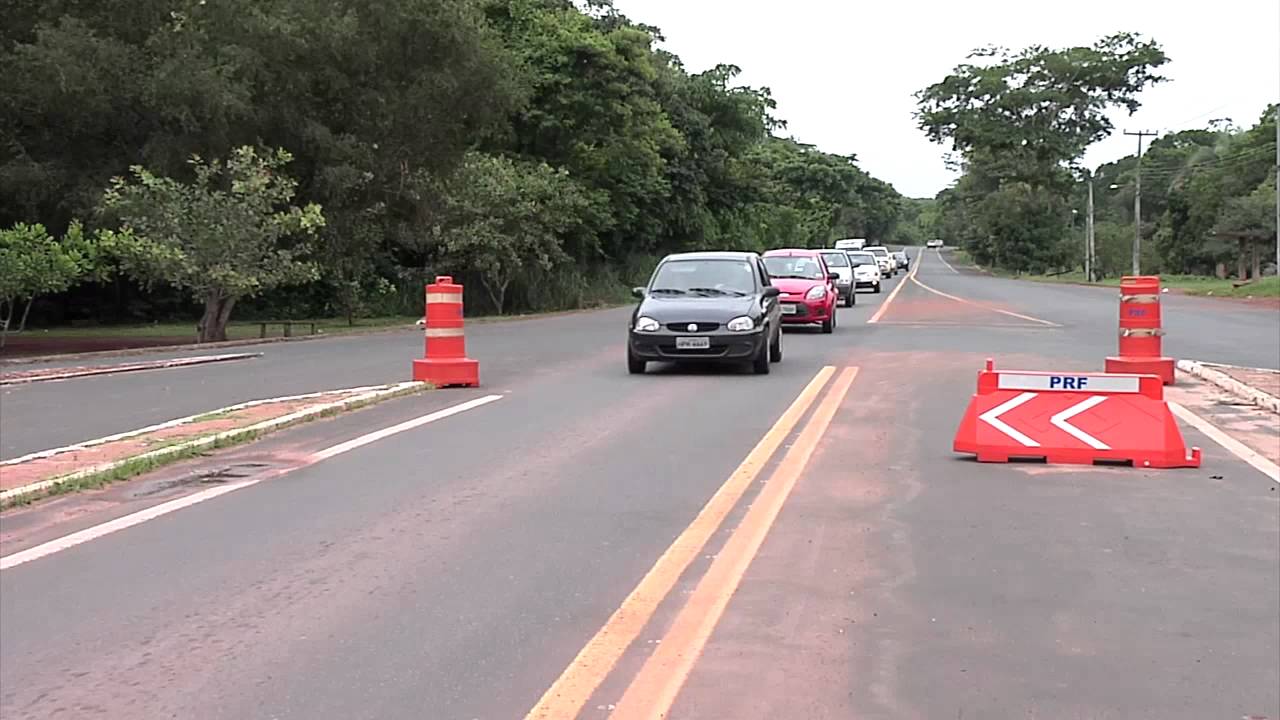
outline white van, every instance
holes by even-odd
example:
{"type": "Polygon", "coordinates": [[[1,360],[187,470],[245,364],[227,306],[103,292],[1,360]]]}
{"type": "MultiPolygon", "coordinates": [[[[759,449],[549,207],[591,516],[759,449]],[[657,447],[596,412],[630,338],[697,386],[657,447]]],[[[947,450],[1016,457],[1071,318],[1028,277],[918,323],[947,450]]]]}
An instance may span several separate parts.
{"type": "Polygon", "coordinates": [[[847,250],[861,250],[866,246],[867,240],[864,238],[853,238],[849,239],[844,239],[836,241],[834,245],[834,249],[847,250]]]}

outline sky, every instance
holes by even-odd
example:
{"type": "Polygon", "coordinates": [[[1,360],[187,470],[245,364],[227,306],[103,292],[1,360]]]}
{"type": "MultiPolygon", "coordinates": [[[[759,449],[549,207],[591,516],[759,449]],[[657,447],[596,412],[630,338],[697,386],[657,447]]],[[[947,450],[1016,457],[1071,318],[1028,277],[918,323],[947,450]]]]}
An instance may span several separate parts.
{"type": "Polygon", "coordinates": [[[931,197],[956,179],[943,160],[949,148],[929,142],[915,123],[913,93],[943,78],[975,48],[994,45],[1018,49],[1035,44],[1053,48],[1086,45],[1117,31],[1135,32],[1158,41],[1171,60],[1161,71],[1170,81],[1147,88],[1138,98],[1144,106],[1131,117],[1124,109],[1113,112],[1114,135],[1090,147],[1083,162],[1091,168],[1135,152],[1138,138],[1122,135],[1123,130],[1171,131],[1205,126],[1211,119],[1228,118],[1244,128],[1254,124],[1270,102],[1280,99],[1280,0],[1231,0],[1164,2],[1149,0],[1078,0],[1052,3],[1021,0],[912,1],[908,0],[614,0],[615,7],[633,20],[659,27],[666,38],[663,47],[679,56],[691,73],[725,63],[741,66],[740,84],[769,88],[778,104],[776,114],[789,125],[782,133],[836,154],[855,154],[861,167],[909,197],[931,197]]]}

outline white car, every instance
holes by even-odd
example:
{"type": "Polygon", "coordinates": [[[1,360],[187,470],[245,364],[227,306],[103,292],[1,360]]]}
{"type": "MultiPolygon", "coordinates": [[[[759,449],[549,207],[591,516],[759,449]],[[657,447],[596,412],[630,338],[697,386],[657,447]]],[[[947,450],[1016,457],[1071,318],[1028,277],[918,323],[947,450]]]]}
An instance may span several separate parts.
{"type": "Polygon", "coordinates": [[[865,238],[850,238],[836,241],[834,245],[834,249],[845,250],[862,250],[865,246],[867,242],[865,238]]]}
{"type": "Polygon", "coordinates": [[[882,276],[878,259],[872,253],[864,251],[851,251],[846,253],[853,268],[854,282],[854,289],[872,288],[874,293],[880,293],[882,276]]]}
{"type": "Polygon", "coordinates": [[[932,239],[927,242],[926,247],[931,249],[936,248],[941,248],[945,245],[941,239],[932,239]]]}
{"type": "Polygon", "coordinates": [[[842,250],[822,250],[820,253],[827,265],[829,271],[837,275],[836,285],[839,303],[846,307],[853,306],[856,302],[853,282],[854,278],[853,268],[849,263],[846,252],[842,250]]]}
{"type": "Polygon", "coordinates": [[[887,247],[880,246],[865,247],[865,251],[873,254],[880,265],[881,271],[884,276],[891,277],[896,274],[897,266],[896,262],[887,247]]]}

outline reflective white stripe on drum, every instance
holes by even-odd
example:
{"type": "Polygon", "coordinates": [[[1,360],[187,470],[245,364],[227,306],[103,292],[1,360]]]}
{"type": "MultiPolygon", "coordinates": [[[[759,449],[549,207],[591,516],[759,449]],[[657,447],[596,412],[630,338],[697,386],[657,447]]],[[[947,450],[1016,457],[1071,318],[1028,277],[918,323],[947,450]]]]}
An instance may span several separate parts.
{"type": "Polygon", "coordinates": [[[1153,294],[1137,294],[1135,295],[1122,295],[1121,302],[1137,304],[1151,304],[1158,303],[1160,299],[1159,295],[1153,294]]]}
{"type": "Polygon", "coordinates": [[[462,337],[464,334],[464,328],[425,328],[425,336],[429,338],[434,337],[462,337]]]}
{"type": "Polygon", "coordinates": [[[427,292],[424,300],[429,304],[433,303],[462,304],[462,293],[434,292],[427,292]]]}

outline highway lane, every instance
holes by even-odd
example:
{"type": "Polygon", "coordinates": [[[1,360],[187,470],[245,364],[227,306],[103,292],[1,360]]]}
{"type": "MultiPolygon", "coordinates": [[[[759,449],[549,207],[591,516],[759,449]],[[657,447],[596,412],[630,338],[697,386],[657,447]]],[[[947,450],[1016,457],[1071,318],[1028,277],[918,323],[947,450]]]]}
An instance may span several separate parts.
{"type": "MultiPolygon", "coordinates": [[[[367,384],[401,381],[408,377],[411,358],[421,355],[421,333],[413,331],[256,346],[264,357],[241,362],[116,376],[105,376],[0,388],[0,459],[116,433],[249,400],[367,384]]],[[[922,250],[930,260],[920,271],[919,279],[939,291],[999,307],[1022,307],[1022,311],[1081,331],[1057,336],[1067,344],[1083,343],[1098,362],[1115,351],[1116,291],[984,277],[944,263],[946,256],[922,250]]],[[[1165,297],[1166,348],[1173,356],[1271,368],[1280,362],[1280,312],[1225,301],[1169,295],[1165,297]]],[[[484,379],[501,382],[547,365],[570,360],[625,323],[627,309],[478,324],[467,329],[471,354],[485,358],[484,379]]],[[[939,295],[928,306],[922,297],[916,312],[935,312],[950,315],[971,309],[939,295]]],[[[862,308],[873,307],[877,296],[863,293],[862,308]]],[[[990,321],[1007,324],[1010,318],[991,312],[990,321]]]]}
{"type": "MultiPolygon", "coordinates": [[[[429,707],[437,717],[513,717],[512,709],[538,695],[560,657],[572,653],[583,632],[597,625],[824,363],[839,360],[869,329],[851,323],[830,337],[805,329],[786,334],[785,359],[770,376],[663,367],[641,378],[625,375],[622,326],[595,316],[573,334],[582,350],[559,364],[528,344],[520,358],[529,375],[488,373],[485,390],[509,396],[484,408],[28,564],[3,571],[0,598],[0,715],[17,718],[102,708],[108,716],[170,714],[180,717],[402,718],[429,707]]],[[[449,392],[374,407],[380,427],[449,392]]],[[[275,439],[283,457],[331,424],[323,422],[275,439]]],[[[882,293],[841,312],[845,321],[868,318],[882,293]]],[[[358,433],[360,413],[338,419],[358,433]]]]}
{"type": "MultiPolygon", "coordinates": [[[[888,295],[862,295],[834,335],[788,332],[785,361],[769,376],[672,369],[630,378],[622,367],[622,328],[612,322],[577,326],[572,337],[582,350],[541,360],[536,346],[503,361],[536,370],[494,374],[484,390],[505,396],[495,403],[0,573],[0,715],[8,717],[359,718],[518,718],[534,704],[823,365],[860,369],[773,527],[678,696],[672,717],[1163,717],[1278,715],[1280,508],[1274,483],[1188,430],[1188,439],[1208,449],[1205,469],[1170,472],[971,463],[949,453],[951,435],[984,357],[1030,368],[1097,368],[1092,328],[1047,326],[939,297],[909,283],[875,325],[864,324],[888,295]]],[[[665,635],[671,619],[786,459],[774,457],[587,703],[580,718],[603,718],[665,635]]],[[[464,390],[409,398],[276,436],[239,457],[286,464],[321,446],[478,394],[464,390]]],[[[149,502],[124,487],[6,515],[3,529],[48,520],[34,542],[54,535],[63,516],[82,527],[114,496],[149,502]]],[[[944,267],[926,260],[918,276],[928,283],[944,267]]],[[[783,453],[800,444],[804,430],[788,433],[783,453]]]]}
{"type": "MultiPolygon", "coordinates": [[[[1280,310],[1273,306],[1255,305],[1237,301],[1167,293],[1162,295],[1163,322],[1166,333],[1164,348],[1173,357],[1257,367],[1280,368],[1280,310]]],[[[992,304],[997,307],[1016,306],[1026,313],[1092,332],[1079,333],[1080,339],[1090,343],[1091,350],[1109,355],[1116,352],[1114,333],[1107,333],[1117,326],[1118,289],[1114,288],[1092,288],[1078,285],[1039,283],[988,276],[948,261],[954,259],[949,252],[928,251],[936,262],[930,263],[921,279],[938,290],[992,304]]]]}

